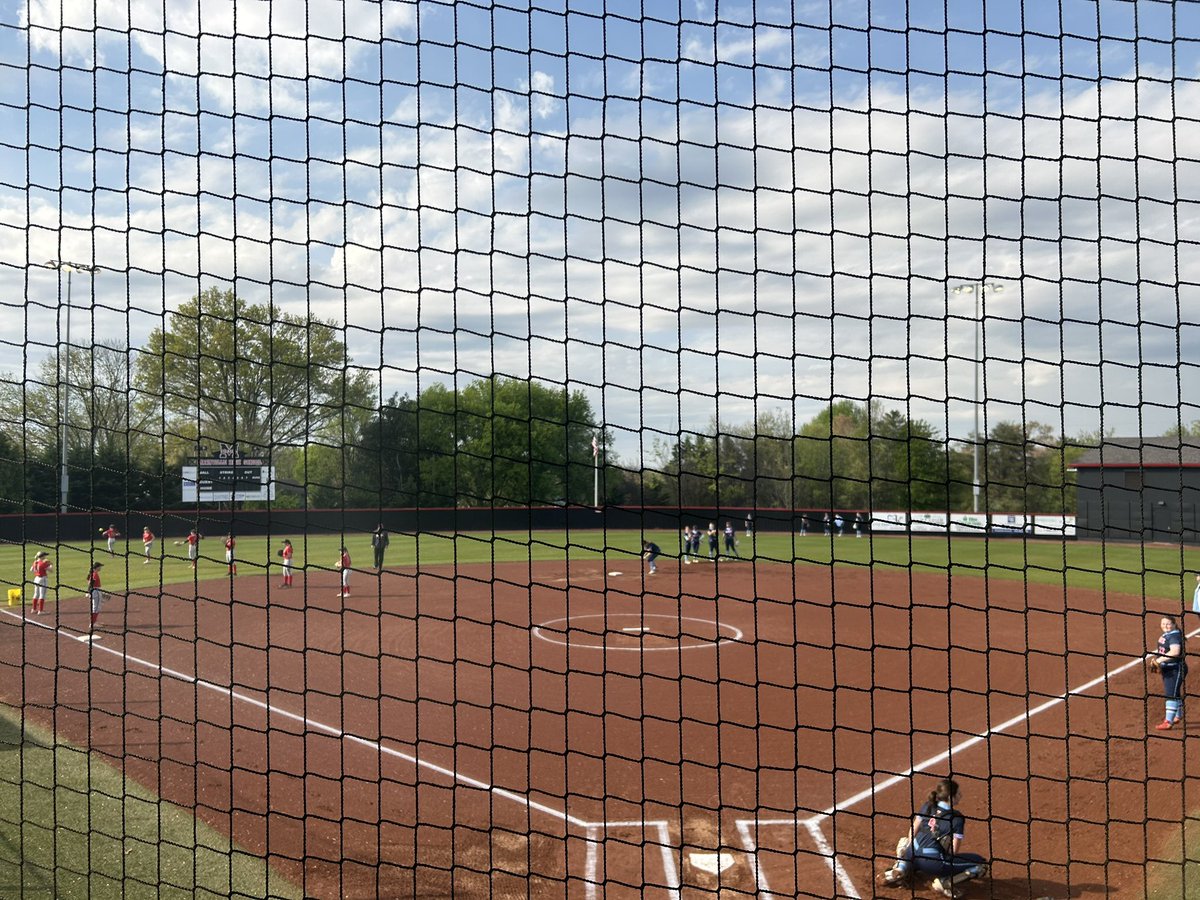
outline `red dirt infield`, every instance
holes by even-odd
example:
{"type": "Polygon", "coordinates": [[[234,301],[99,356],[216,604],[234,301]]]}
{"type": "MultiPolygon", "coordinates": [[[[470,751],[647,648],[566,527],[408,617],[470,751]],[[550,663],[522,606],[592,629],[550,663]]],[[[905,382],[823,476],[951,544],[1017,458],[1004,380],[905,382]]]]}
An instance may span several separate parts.
{"type": "Polygon", "coordinates": [[[112,599],[101,615],[99,640],[86,641],[88,609],[81,597],[24,622],[13,607],[0,613],[0,698],[112,763],[268,860],[309,897],[763,897],[912,896],[874,883],[913,809],[936,778],[952,772],[962,785],[968,848],[994,859],[991,879],[969,885],[968,898],[1146,896],[1146,860],[1183,853],[1165,848],[1198,798],[1181,732],[1146,733],[1162,712],[1157,686],[1135,665],[1060,703],[1053,700],[1141,656],[1155,628],[1138,598],[890,569],[799,567],[760,561],[661,565],[653,578],[628,559],[619,562],[520,563],[355,573],[352,598],[337,598],[333,573],[318,573],[284,591],[264,576],[211,581],[112,599]]]}

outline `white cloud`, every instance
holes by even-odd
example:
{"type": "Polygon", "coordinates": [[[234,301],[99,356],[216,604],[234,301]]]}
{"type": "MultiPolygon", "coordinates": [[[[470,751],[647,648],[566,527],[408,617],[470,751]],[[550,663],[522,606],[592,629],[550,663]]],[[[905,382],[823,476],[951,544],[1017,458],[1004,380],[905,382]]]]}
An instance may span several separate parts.
{"type": "MultiPolygon", "coordinates": [[[[164,45],[151,3],[134,3],[134,51],[169,68],[167,114],[143,111],[105,125],[106,147],[129,155],[128,182],[111,185],[129,207],[48,190],[24,203],[0,196],[0,234],[28,233],[31,257],[98,258],[135,273],[97,280],[97,297],[114,300],[134,281],[142,304],[147,270],[161,302],[172,306],[216,278],[372,329],[389,327],[395,345],[419,349],[388,360],[404,378],[485,368],[610,386],[594,392],[614,426],[704,429],[716,407],[727,422],[748,397],[810,415],[831,395],[880,397],[961,437],[970,430],[973,319],[946,291],[961,279],[1002,278],[1009,290],[987,298],[986,351],[990,417],[1055,412],[1069,431],[1094,427],[1100,399],[1148,409],[1147,429],[1168,427],[1161,399],[1195,395],[1200,383],[1172,337],[1197,318],[1176,296],[1176,281],[1200,282],[1200,266],[1188,251],[1200,238],[1196,160],[1175,158],[1200,141],[1200,128],[1175,114],[1200,98],[1195,85],[1109,82],[1061,96],[1041,90],[1016,107],[978,116],[979,96],[877,88],[850,108],[791,108],[790,86],[774,85],[768,96],[790,107],[745,109],[660,99],[587,101],[577,93],[600,84],[596,67],[582,65],[566,84],[537,66],[516,89],[473,94],[391,81],[375,90],[383,124],[345,125],[340,90],[317,82],[381,59],[380,36],[411,38],[415,6],[403,3],[310,5],[308,34],[291,4],[169,2],[172,38],[164,45]],[[716,401],[697,400],[720,376],[716,401]]],[[[127,3],[59,4],[37,1],[29,9],[33,49],[90,65],[118,51],[116,30],[131,10],[127,3]]],[[[792,52],[787,30],[723,24],[685,45],[686,59],[768,63],[792,52]]],[[[0,279],[26,266],[25,242],[9,240],[0,251],[0,279]]],[[[365,338],[356,352],[379,353],[365,338]]]]}

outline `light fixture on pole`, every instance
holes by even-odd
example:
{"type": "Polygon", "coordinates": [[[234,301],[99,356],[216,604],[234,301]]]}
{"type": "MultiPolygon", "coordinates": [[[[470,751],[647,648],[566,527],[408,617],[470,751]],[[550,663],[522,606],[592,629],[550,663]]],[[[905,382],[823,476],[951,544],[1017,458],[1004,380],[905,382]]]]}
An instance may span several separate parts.
{"type": "Polygon", "coordinates": [[[974,317],[975,333],[975,347],[973,359],[974,381],[974,426],[973,449],[973,512],[979,513],[981,489],[979,452],[981,443],[980,428],[980,409],[981,405],[980,390],[980,345],[982,322],[980,313],[985,293],[990,292],[1003,292],[1004,285],[997,282],[978,280],[958,284],[953,289],[956,294],[970,293],[974,295],[975,305],[974,317]]]}
{"type": "Polygon", "coordinates": [[[68,513],[69,474],[68,467],[68,421],[70,378],[69,372],[71,344],[70,337],[70,325],[72,274],[76,271],[85,272],[94,276],[100,272],[99,266],[63,260],[50,260],[45,263],[45,267],[67,272],[66,319],[64,351],[61,355],[63,366],[62,381],[63,401],[60,405],[61,411],[61,457],[60,508],[62,513],[68,513]]]}

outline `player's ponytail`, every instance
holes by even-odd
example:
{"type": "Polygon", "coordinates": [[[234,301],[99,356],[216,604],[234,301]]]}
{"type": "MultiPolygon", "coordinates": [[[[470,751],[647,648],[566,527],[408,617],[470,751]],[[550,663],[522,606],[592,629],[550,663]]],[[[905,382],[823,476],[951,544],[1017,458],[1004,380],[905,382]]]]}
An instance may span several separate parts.
{"type": "Polygon", "coordinates": [[[947,778],[938,782],[928,796],[928,802],[931,806],[941,802],[949,804],[953,803],[954,798],[959,794],[959,786],[954,780],[947,778]]]}

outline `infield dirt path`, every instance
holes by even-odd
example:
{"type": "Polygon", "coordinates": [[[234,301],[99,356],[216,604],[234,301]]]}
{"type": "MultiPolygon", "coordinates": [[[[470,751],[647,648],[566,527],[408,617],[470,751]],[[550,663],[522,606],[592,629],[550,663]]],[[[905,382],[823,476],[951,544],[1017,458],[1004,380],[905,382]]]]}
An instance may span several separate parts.
{"type": "Polygon", "coordinates": [[[33,624],[0,615],[0,697],[73,742],[91,747],[141,782],[259,853],[313,897],[622,897],[873,896],[873,878],[925,789],[952,768],[963,787],[969,847],[994,859],[993,879],[968,894],[1008,898],[1145,896],[1147,857],[1165,858],[1198,784],[1180,734],[1146,734],[1161,704],[1137,667],[1025,720],[1028,711],[1140,655],[1150,637],[1140,599],[1033,586],[885,569],[827,569],[744,562],[663,565],[652,579],[632,564],[591,561],[356,573],[352,599],[337,598],[332,573],[318,574],[286,592],[260,578],[223,579],[115,600],[104,610],[99,641],[78,640],[88,626],[84,600],[66,601],[33,624]],[[1014,717],[1016,724],[893,786],[873,787],[1014,717]]]}

